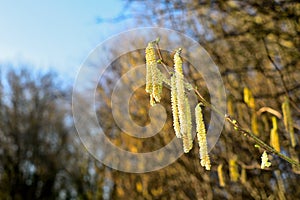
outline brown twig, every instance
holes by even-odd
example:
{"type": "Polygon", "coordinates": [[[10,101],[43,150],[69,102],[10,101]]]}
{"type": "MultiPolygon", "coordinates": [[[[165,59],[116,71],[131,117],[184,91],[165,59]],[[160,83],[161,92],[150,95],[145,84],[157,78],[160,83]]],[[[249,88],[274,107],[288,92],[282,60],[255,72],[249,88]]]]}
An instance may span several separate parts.
{"type": "Polygon", "coordinates": [[[259,115],[260,115],[264,112],[268,112],[276,116],[277,118],[282,119],[282,114],[276,110],[269,107],[263,107],[261,108],[257,111],[258,116],[259,115]]]}
{"type": "Polygon", "coordinates": [[[284,80],[284,76],[282,72],[278,66],[274,61],[270,55],[269,49],[266,43],[265,38],[262,38],[264,45],[267,55],[268,59],[272,64],[275,68],[278,73],[279,73],[281,82],[282,82],[283,87],[287,97],[288,97],[290,101],[292,106],[299,112],[300,112],[300,110],[297,106],[296,104],[290,96],[288,90],[287,86],[284,80]]]}

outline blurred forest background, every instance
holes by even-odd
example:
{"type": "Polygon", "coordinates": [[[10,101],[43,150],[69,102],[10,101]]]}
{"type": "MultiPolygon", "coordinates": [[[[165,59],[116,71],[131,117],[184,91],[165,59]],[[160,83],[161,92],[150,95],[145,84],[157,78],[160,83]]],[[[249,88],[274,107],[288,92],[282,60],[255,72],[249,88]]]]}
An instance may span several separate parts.
{"type": "MultiPolygon", "coordinates": [[[[60,82],[54,73],[46,73],[32,72],[27,68],[9,71],[1,74],[0,101],[0,199],[300,199],[300,170],[274,155],[270,156],[272,164],[270,168],[261,171],[260,164],[262,150],[254,147],[254,143],[248,138],[234,131],[232,127],[226,125],[217,144],[210,153],[212,164],[212,171],[205,171],[200,165],[198,148],[195,148],[164,169],[143,174],[135,174],[120,172],[106,167],[91,157],[82,146],[74,128],[71,110],[71,87],[62,88],[60,82]]],[[[220,70],[227,93],[228,114],[232,115],[245,127],[253,130],[264,142],[269,143],[273,114],[266,112],[271,109],[277,111],[278,132],[281,152],[299,161],[300,151],[300,3],[296,1],[259,1],[255,0],[243,1],[181,1],[177,0],[137,1],[129,0],[120,15],[113,19],[98,19],[99,23],[112,23],[129,18],[138,26],[153,26],[170,28],[182,32],[199,42],[208,52],[220,70]],[[290,134],[286,131],[283,120],[281,106],[287,96],[290,100],[292,117],[294,122],[293,130],[295,134],[296,146],[291,145],[290,134]],[[248,106],[243,99],[245,87],[251,91],[255,101],[254,105],[248,106]]],[[[111,110],[110,97],[116,80],[131,68],[145,62],[144,50],[125,54],[109,66],[109,74],[99,83],[97,91],[103,100],[97,104],[99,121],[106,135],[117,145],[126,150],[133,152],[148,152],[162,147],[174,137],[170,105],[170,91],[165,89],[161,104],[166,108],[168,116],[167,122],[159,134],[148,139],[137,139],[122,133],[114,121],[111,110]]],[[[148,115],[149,106],[149,97],[141,87],[134,93],[130,107],[131,117],[139,126],[150,123],[148,115]]],[[[201,88],[206,88],[200,74],[188,68],[185,72],[192,84],[201,88]]],[[[164,59],[172,66],[172,58],[165,54],[164,59]]],[[[204,89],[201,93],[209,100],[209,93],[204,89]]],[[[171,43],[173,38],[161,38],[171,43]]],[[[146,46],[148,41],[140,41],[146,46]]]]}

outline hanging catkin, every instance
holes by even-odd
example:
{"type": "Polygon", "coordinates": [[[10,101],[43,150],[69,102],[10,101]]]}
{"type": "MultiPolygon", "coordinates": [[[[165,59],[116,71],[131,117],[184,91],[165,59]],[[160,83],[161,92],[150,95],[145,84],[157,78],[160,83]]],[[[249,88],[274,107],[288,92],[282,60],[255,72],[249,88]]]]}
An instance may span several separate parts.
{"type": "Polygon", "coordinates": [[[210,170],[211,165],[210,163],[210,159],[208,153],[207,146],[207,142],[205,125],[203,119],[202,110],[200,104],[200,103],[196,106],[195,111],[196,123],[196,127],[198,142],[200,150],[199,151],[200,155],[201,165],[207,169],[205,170],[210,170]]]}
{"type": "Polygon", "coordinates": [[[147,47],[145,51],[146,57],[146,92],[150,94],[150,104],[153,106],[156,102],[160,102],[161,96],[163,79],[162,75],[157,67],[157,63],[154,46],[153,42],[149,42],[147,47]]]}
{"type": "Polygon", "coordinates": [[[280,146],[278,133],[277,128],[278,130],[277,125],[277,121],[276,117],[273,116],[272,119],[272,124],[273,126],[271,130],[270,137],[270,144],[276,151],[280,152],[280,146]]]}
{"type": "Polygon", "coordinates": [[[223,168],[222,170],[223,165],[221,164],[219,164],[217,170],[218,174],[219,182],[220,187],[225,187],[224,175],[223,174],[223,168]]]}
{"type": "Polygon", "coordinates": [[[236,161],[236,156],[235,158],[231,158],[229,161],[229,170],[230,180],[234,182],[238,181],[239,176],[238,167],[236,161]]]}
{"type": "Polygon", "coordinates": [[[178,49],[175,54],[174,57],[174,62],[175,76],[177,104],[180,126],[180,133],[183,140],[183,148],[185,153],[188,153],[190,149],[189,147],[188,130],[188,126],[186,112],[186,108],[184,82],[184,78],[182,66],[182,60],[180,56],[181,50],[182,49],[178,49]]]}
{"type": "Polygon", "coordinates": [[[187,133],[187,140],[186,147],[187,151],[190,151],[192,149],[193,145],[192,130],[192,126],[191,111],[189,101],[186,95],[185,97],[185,107],[186,111],[187,133]]]}
{"type": "Polygon", "coordinates": [[[179,121],[178,106],[177,96],[176,83],[175,77],[174,74],[171,78],[171,103],[172,109],[173,121],[173,125],[175,133],[177,138],[181,138],[180,127],[179,121]]]}
{"type": "Polygon", "coordinates": [[[284,123],[286,130],[290,135],[290,138],[292,147],[295,147],[296,145],[295,134],[294,136],[293,120],[291,114],[289,103],[289,99],[286,97],[285,96],[285,100],[282,104],[282,109],[283,113],[284,123]]]}

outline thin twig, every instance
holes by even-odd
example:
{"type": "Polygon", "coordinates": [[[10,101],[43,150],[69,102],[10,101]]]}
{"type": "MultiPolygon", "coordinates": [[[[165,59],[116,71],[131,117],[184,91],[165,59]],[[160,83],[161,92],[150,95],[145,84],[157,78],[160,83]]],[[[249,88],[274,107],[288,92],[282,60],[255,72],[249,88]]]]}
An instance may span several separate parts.
{"type": "Polygon", "coordinates": [[[260,115],[264,112],[268,112],[276,116],[277,118],[282,119],[282,114],[276,110],[269,107],[263,107],[261,108],[257,111],[258,116],[259,115],[260,115]]]}
{"type": "Polygon", "coordinates": [[[168,73],[170,75],[171,74],[169,70],[167,65],[164,63],[161,52],[159,45],[159,43],[157,42],[155,42],[156,47],[160,60],[160,62],[168,73]]]}
{"type": "Polygon", "coordinates": [[[296,104],[290,96],[288,90],[287,86],[284,80],[284,76],[282,72],[278,66],[274,61],[270,55],[269,49],[266,43],[265,38],[262,38],[264,45],[267,55],[267,56],[269,60],[275,68],[278,73],[279,73],[281,82],[282,82],[283,87],[287,97],[288,97],[293,107],[299,112],[300,112],[300,110],[297,106],[296,104]]]}

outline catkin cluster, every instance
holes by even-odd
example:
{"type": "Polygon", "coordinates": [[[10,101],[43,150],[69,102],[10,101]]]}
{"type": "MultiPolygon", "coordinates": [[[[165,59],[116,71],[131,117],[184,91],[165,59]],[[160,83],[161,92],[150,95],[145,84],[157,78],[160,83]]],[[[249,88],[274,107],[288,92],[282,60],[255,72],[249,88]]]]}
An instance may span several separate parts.
{"type": "MultiPolygon", "coordinates": [[[[160,102],[161,97],[160,97],[162,89],[162,83],[165,82],[166,84],[171,86],[171,103],[173,119],[173,125],[175,133],[177,138],[181,138],[183,142],[183,149],[186,154],[191,150],[193,146],[192,129],[192,119],[191,110],[188,98],[185,90],[191,90],[194,88],[192,86],[184,81],[183,66],[183,62],[181,56],[180,57],[181,50],[179,47],[174,56],[174,72],[171,77],[169,82],[157,67],[157,63],[154,45],[154,42],[150,42],[146,49],[146,92],[150,94],[150,104],[153,105],[157,102],[160,102]]],[[[203,119],[202,111],[199,103],[195,109],[196,124],[197,136],[200,150],[199,150],[201,165],[207,169],[205,170],[210,170],[211,166],[207,148],[207,142],[205,126],[203,119]]]]}

